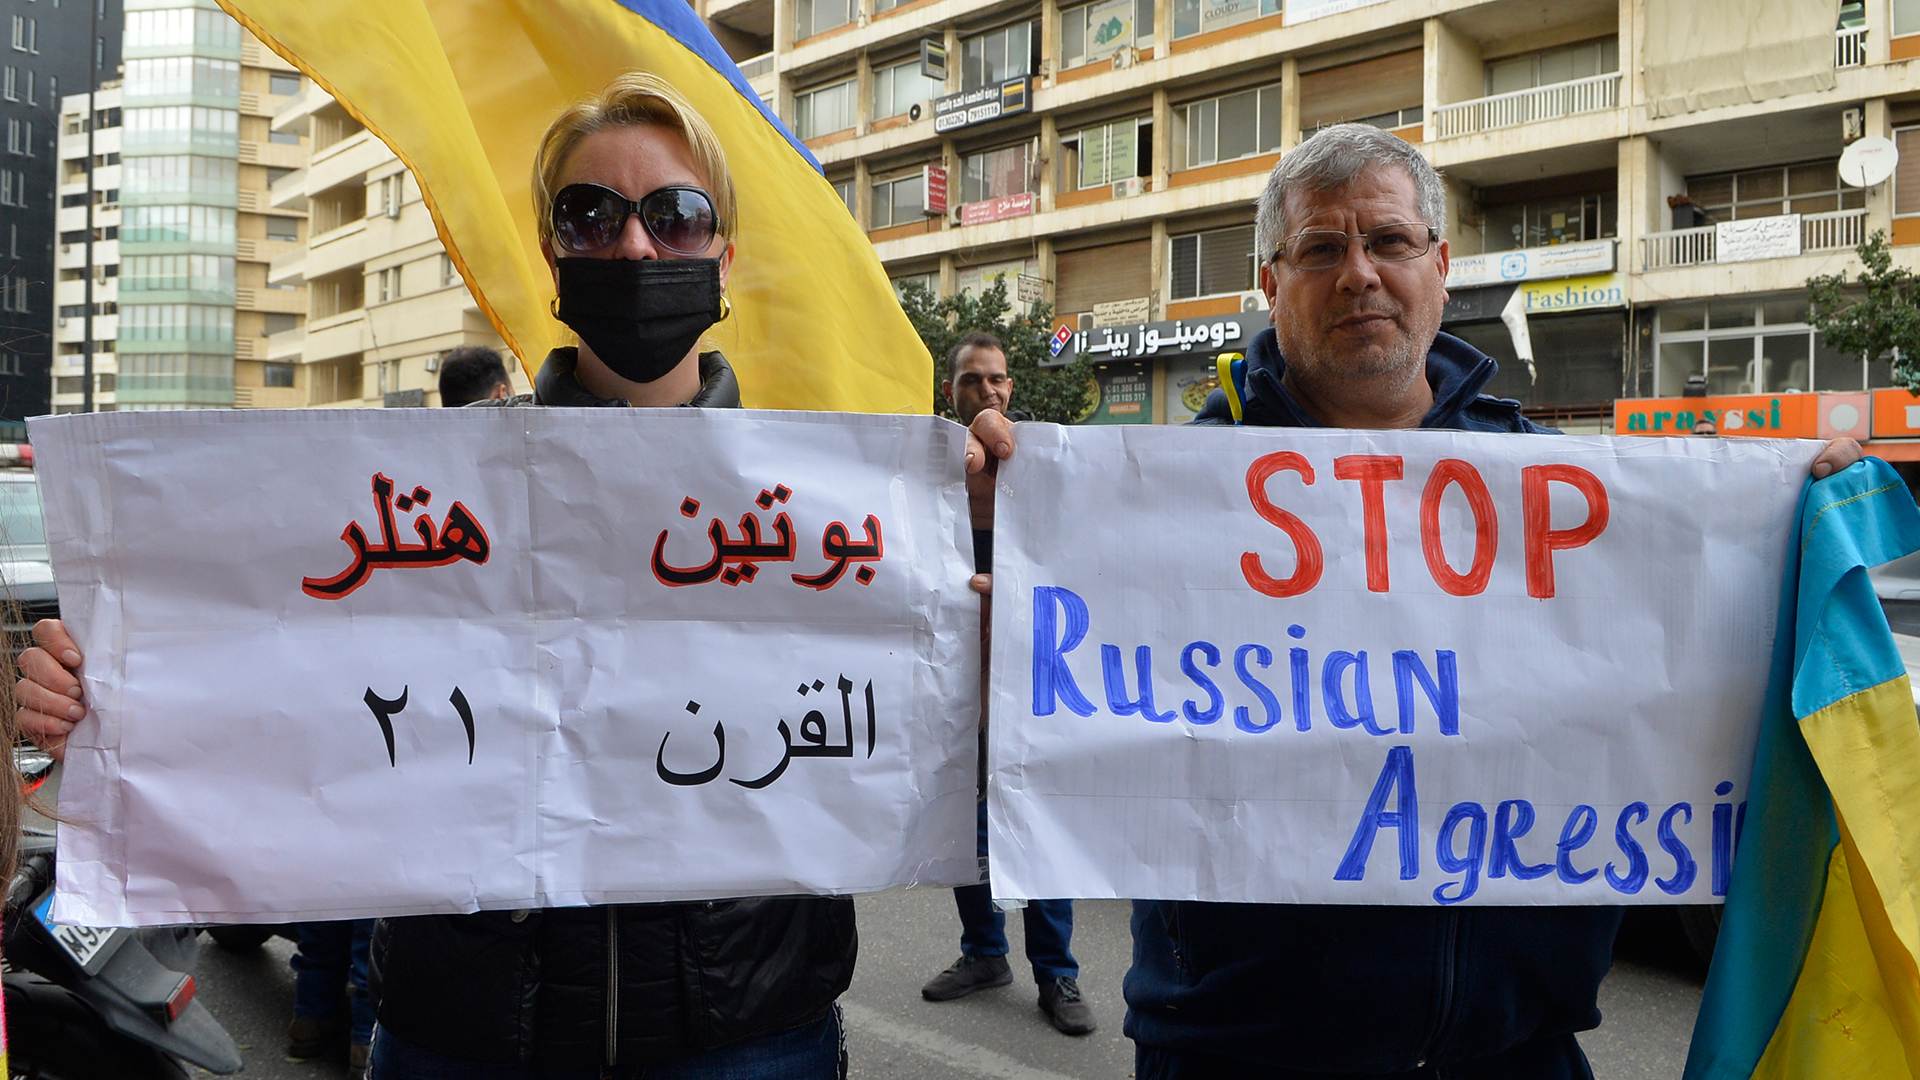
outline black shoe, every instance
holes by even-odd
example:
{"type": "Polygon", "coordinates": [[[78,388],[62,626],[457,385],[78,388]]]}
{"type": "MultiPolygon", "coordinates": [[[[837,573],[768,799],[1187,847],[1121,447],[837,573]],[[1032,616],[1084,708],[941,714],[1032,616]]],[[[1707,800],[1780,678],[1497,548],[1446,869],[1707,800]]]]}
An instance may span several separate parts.
{"type": "Polygon", "coordinates": [[[1097,1027],[1074,977],[1062,976],[1039,985],[1039,1006],[1055,1028],[1065,1034],[1077,1036],[1093,1032],[1097,1027]]]}
{"type": "Polygon", "coordinates": [[[923,986],[922,995],[926,1000],[939,1001],[955,999],[981,989],[1009,986],[1012,982],[1012,972],[1006,956],[979,956],[963,955],[952,965],[923,986]]]}

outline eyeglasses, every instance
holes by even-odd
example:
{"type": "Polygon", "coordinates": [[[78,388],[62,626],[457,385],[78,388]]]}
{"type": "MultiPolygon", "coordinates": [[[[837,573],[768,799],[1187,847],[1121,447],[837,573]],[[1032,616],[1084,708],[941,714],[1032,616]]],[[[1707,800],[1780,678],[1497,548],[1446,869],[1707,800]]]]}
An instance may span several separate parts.
{"type": "Polygon", "coordinates": [[[1437,238],[1437,229],[1423,222],[1401,222],[1380,225],[1361,234],[1347,234],[1336,231],[1303,231],[1288,239],[1275,254],[1273,261],[1301,270],[1323,270],[1339,265],[1345,260],[1351,240],[1359,239],[1368,255],[1376,262],[1394,262],[1411,260],[1426,255],[1437,238]]]}
{"type": "Polygon", "coordinates": [[[550,217],[554,237],[562,248],[573,254],[592,254],[615,244],[629,215],[637,213],[647,233],[659,246],[679,256],[702,255],[711,244],[719,227],[717,213],[708,192],[692,186],[669,186],[652,191],[636,201],[600,184],[578,183],[564,187],[554,197],[550,217]]]}

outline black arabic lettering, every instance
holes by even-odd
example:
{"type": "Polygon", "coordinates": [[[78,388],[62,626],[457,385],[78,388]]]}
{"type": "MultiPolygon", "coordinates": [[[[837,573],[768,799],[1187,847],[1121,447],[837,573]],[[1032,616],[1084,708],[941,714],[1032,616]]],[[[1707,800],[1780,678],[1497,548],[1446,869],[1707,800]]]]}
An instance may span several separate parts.
{"type": "MultiPolygon", "coordinates": [[[[670,564],[665,558],[665,546],[671,530],[662,529],[654,545],[650,565],[657,580],[670,587],[681,587],[721,580],[730,585],[751,582],[758,573],[758,564],[765,562],[793,562],[798,552],[790,516],[783,511],[773,519],[772,530],[778,540],[770,543],[763,540],[761,522],[753,512],[741,515],[739,523],[740,540],[729,539],[725,523],[715,516],[706,530],[713,551],[712,558],[699,566],[683,567],[670,564]]],[[[784,484],[770,489],[763,489],[755,501],[763,511],[770,510],[775,502],[785,503],[793,493],[784,484]]],[[[699,512],[699,501],[687,496],[680,505],[681,515],[691,517],[699,512]]]]}
{"type": "MultiPolygon", "coordinates": [[[[883,556],[881,524],[875,515],[869,514],[864,518],[865,543],[856,544],[851,542],[849,530],[843,522],[835,521],[829,524],[823,534],[822,553],[831,563],[826,570],[814,575],[791,575],[796,583],[820,591],[830,588],[841,578],[849,564],[878,562],[883,556]]],[[[855,580],[864,586],[873,580],[875,572],[871,566],[861,565],[855,574],[855,580]]]]}
{"type": "MultiPolygon", "coordinates": [[[[717,722],[713,730],[718,752],[716,761],[711,768],[694,773],[681,774],[668,769],[664,762],[664,749],[671,732],[663,736],[656,758],[656,770],[661,779],[674,786],[694,786],[706,784],[719,777],[725,763],[725,735],[723,722],[717,722]]],[[[696,715],[700,707],[699,702],[689,701],[685,710],[696,715]]]]}
{"type": "MultiPolygon", "coordinates": [[[[829,742],[827,717],[822,710],[814,709],[807,712],[800,723],[800,742],[796,745],[792,729],[784,718],[777,721],[776,728],[782,740],[783,750],[780,761],[767,773],[751,780],[728,778],[730,783],[749,790],[765,789],[784,775],[794,758],[852,758],[854,754],[853,681],[843,674],[836,680],[842,703],[842,743],[829,742]]],[[[725,763],[725,736],[723,723],[716,723],[713,734],[719,752],[713,767],[694,773],[679,773],[665,767],[664,751],[670,732],[662,740],[656,759],[656,770],[662,779],[677,786],[696,786],[719,779],[725,763]]],[[[868,759],[873,756],[876,738],[876,724],[873,684],[869,679],[864,689],[868,759]]],[[[797,692],[802,696],[826,690],[826,683],[816,680],[798,685],[797,692]]],[[[697,714],[700,708],[699,702],[689,701],[687,712],[697,714]]]]}
{"type": "Polygon", "coordinates": [[[382,538],[381,546],[371,546],[359,522],[350,522],[340,536],[354,551],[354,561],[348,568],[330,578],[302,578],[302,591],[312,597],[329,600],[344,598],[365,583],[373,569],[444,566],[463,559],[480,565],[488,561],[491,541],[463,503],[453,502],[437,532],[429,515],[423,513],[414,520],[414,531],[422,540],[417,546],[400,541],[394,518],[395,507],[404,513],[429,504],[432,494],[422,486],[395,497],[393,481],[377,472],[371,482],[382,538]]]}
{"type": "MultiPolygon", "coordinates": [[[[392,717],[405,710],[408,704],[410,687],[404,687],[399,698],[390,700],[380,697],[370,686],[365,692],[363,700],[373,714],[381,729],[391,766],[398,767],[392,717]]],[[[462,690],[455,686],[449,699],[462,721],[469,749],[468,764],[473,764],[476,744],[475,725],[471,706],[462,690]]]]}

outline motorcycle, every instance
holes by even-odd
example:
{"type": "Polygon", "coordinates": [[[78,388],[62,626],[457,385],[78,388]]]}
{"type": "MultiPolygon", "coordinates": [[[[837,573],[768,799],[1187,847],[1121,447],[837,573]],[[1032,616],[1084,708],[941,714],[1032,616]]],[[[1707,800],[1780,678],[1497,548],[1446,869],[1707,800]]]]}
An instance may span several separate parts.
{"type": "MultiPolygon", "coordinates": [[[[185,1062],[222,1075],[240,1071],[243,1062],[237,1045],[195,995],[194,969],[198,950],[198,930],[192,927],[98,928],[56,923],[51,916],[55,862],[54,829],[30,822],[22,828],[18,866],[7,887],[0,940],[10,1080],[89,1080],[110,1077],[132,1080],[186,1080],[185,1062]]],[[[31,788],[44,779],[54,766],[50,756],[28,748],[17,748],[14,760],[31,788]]]]}

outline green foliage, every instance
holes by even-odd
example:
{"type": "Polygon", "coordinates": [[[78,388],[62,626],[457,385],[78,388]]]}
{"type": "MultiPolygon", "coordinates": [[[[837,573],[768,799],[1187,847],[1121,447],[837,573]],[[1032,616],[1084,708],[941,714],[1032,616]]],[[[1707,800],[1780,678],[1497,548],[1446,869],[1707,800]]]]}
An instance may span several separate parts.
{"type": "Polygon", "coordinates": [[[1014,313],[1004,279],[997,280],[982,294],[966,292],[940,300],[919,282],[908,283],[903,292],[902,307],[934,359],[934,400],[937,413],[958,420],[951,404],[939,390],[947,375],[947,357],[954,344],[967,333],[976,330],[994,334],[1003,342],[1013,389],[1011,407],[1032,413],[1039,420],[1069,424],[1085,410],[1093,380],[1092,364],[1083,358],[1063,367],[1041,368],[1040,361],[1050,359],[1048,347],[1052,332],[1050,305],[1037,304],[1024,316],[1014,313]]]}
{"type": "Polygon", "coordinates": [[[1821,332],[1827,345],[1870,362],[1898,350],[1892,378],[1895,385],[1920,393],[1920,278],[1907,269],[1893,266],[1886,232],[1877,231],[1855,251],[1867,268],[1850,288],[1845,270],[1835,275],[1819,275],[1808,280],[1811,323],[1821,332]]]}

